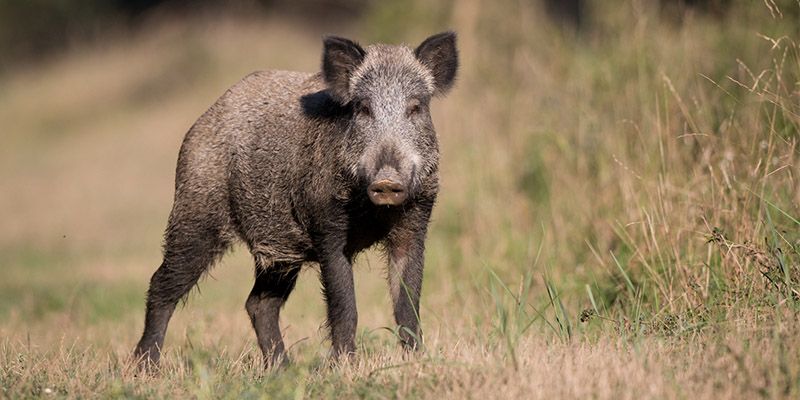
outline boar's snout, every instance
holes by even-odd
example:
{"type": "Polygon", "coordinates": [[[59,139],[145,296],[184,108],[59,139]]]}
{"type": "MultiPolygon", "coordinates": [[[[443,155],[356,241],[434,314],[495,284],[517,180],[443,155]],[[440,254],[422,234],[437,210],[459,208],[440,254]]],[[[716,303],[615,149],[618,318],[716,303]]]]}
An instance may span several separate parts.
{"type": "Polygon", "coordinates": [[[376,176],[372,183],[367,188],[369,198],[373,204],[378,205],[394,206],[401,205],[407,199],[408,195],[406,186],[402,183],[396,171],[392,168],[382,168],[376,176]]]}
{"type": "Polygon", "coordinates": [[[402,204],[407,197],[407,194],[405,188],[402,184],[389,180],[380,180],[369,185],[368,192],[370,200],[376,205],[381,205],[394,206],[402,204]]]}

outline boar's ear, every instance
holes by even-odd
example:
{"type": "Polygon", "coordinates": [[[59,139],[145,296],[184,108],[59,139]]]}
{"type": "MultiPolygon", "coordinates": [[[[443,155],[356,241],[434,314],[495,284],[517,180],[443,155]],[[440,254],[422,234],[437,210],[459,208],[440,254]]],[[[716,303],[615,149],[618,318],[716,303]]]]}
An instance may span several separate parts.
{"type": "Polygon", "coordinates": [[[435,91],[437,95],[445,94],[453,85],[458,67],[458,52],[456,46],[456,33],[449,31],[434,35],[428,38],[419,45],[415,51],[415,55],[420,62],[431,70],[434,79],[435,91]]]}
{"type": "Polygon", "coordinates": [[[322,74],[332,96],[338,101],[343,104],[347,103],[351,100],[350,87],[350,79],[353,73],[363,60],[366,54],[365,50],[355,42],[344,38],[333,36],[327,36],[323,38],[324,46],[322,61],[322,74]]]}

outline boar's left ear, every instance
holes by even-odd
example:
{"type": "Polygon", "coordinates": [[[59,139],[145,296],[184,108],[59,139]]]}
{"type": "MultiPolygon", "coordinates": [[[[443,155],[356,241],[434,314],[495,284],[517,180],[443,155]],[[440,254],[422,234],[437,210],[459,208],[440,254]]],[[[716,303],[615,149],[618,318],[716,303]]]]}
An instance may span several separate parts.
{"type": "Polygon", "coordinates": [[[434,35],[428,38],[419,45],[415,51],[415,55],[420,62],[431,70],[434,79],[435,91],[437,95],[445,94],[453,85],[458,67],[458,52],[456,46],[456,33],[449,31],[434,35]]]}
{"type": "Polygon", "coordinates": [[[358,44],[348,39],[334,36],[327,36],[323,38],[324,46],[322,64],[322,74],[332,96],[342,104],[346,104],[351,100],[350,87],[350,78],[354,72],[362,62],[366,54],[365,50],[358,44]]]}

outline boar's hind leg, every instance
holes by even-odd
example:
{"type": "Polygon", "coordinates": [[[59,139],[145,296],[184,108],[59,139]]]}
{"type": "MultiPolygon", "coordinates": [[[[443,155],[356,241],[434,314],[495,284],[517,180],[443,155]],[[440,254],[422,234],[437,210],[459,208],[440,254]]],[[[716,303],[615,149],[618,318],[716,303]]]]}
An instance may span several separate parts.
{"type": "Polygon", "coordinates": [[[250,318],[257,337],[258,343],[263,355],[264,365],[268,368],[286,361],[284,354],[285,350],[279,326],[279,313],[294,287],[301,265],[278,263],[267,266],[261,265],[256,256],[256,272],[255,283],[246,303],[246,310],[250,318]]]}
{"type": "Polygon", "coordinates": [[[215,224],[213,216],[177,212],[173,210],[165,237],[164,260],[152,277],[147,295],[147,306],[144,332],[134,352],[134,357],[144,365],[157,364],[169,321],[178,302],[187,295],[210,265],[229,247],[229,241],[225,236],[223,223],[215,224]]]}

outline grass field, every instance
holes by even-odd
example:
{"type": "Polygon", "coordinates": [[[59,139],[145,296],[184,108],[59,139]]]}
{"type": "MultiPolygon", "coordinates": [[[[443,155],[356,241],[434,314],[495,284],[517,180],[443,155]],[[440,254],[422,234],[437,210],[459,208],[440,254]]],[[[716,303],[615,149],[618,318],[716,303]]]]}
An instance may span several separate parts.
{"type": "Polygon", "coordinates": [[[432,32],[452,26],[459,34],[462,64],[457,88],[432,106],[442,148],[442,190],[430,230],[421,311],[426,350],[407,357],[397,348],[382,260],[378,254],[365,254],[357,263],[356,284],[359,309],[358,358],[329,369],[323,303],[315,270],[305,270],[281,317],[292,364],[283,370],[265,373],[243,304],[252,284],[252,261],[241,245],[211,272],[171,321],[161,373],[144,377],[126,363],[142,329],[146,283],[160,261],[161,236],[172,201],[175,160],[183,134],[216,97],[245,74],[257,69],[317,70],[322,32],[287,19],[265,16],[157,20],[135,35],[121,35],[91,46],[79,46],[45,62],[0,77],[0,397],[393,398],[699,398],[800,398],[800,3],[795,0],[733,1],[723,16],[691,11],[679,19],[647,1],[622,2],[602,9],[593,1],[593,23],[577,34],[558,32],[531,3],[475,0],[442,3],[407,0],[399,3],[378,3],[356,24],[341,32],[368,42],[383,40],[416,44],[432,32]]]}

